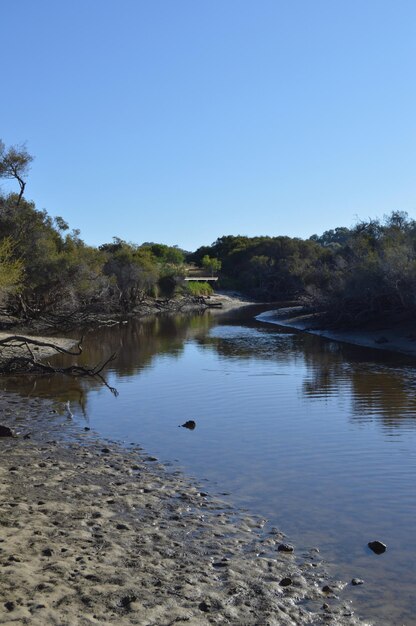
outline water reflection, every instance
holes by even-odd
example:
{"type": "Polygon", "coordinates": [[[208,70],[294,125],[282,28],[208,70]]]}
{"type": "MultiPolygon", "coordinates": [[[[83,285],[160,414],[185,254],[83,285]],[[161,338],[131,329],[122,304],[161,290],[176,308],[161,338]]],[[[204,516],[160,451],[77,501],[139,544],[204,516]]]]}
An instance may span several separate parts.
{"type": "MultiPolygon", "coordinates": [[[[338,343],[255,320],[257,308],[225,315],[159,317],[87,333],[79,364],[90,365],[103,361],[114,351],[119,354],[106,373],[109,384],[119,388],[120,396],[115,399],[98,381],[55,376],[32,379],[12,378],[0,380],[2,388],[57,399],[61,406],[69,400],[74,414],[91,418],[91,426],[106,437],[138,442],[162,460],[177,460],[191,474],[233,494],[234,501],[270,519],[272,525],[281,526],[299,547],[319,545],[326,559],[336,565],[335,575],[346,580],[357,576],[367,581],[363,589],[352,592],[363,600],[358,612],[380,624],[411,623],[415,613],[408,591],[416,586],[414,535],[416,463],[416,403],[414,365],[408,357],[338,343]],[[386,554],[372,561],[366,544],[377,537],[389,545],[386,554]],[[380,595],[389,606],[382,606],[380,595]]],[[[66,358],[55,357],[54,363],[66,364],[66,358]]]]}
{"type": "MultiPolygon", "coordinates": [[[[57,355],[49,360],[51,364],[57,367],[73,364],[88,367],[104,362],[111,354],[116,353],[116,359],[103,375],[114,374],[119,378],[133,377],[152,365],[154,358],[158,355],[167,355],[178,359],[183,351],[185,342],[190,339],[206,332],[215,321],[210,317],[198,315],[188,316],[181,316],[160,316],[110,327],[103,327],[85,334],[83,344],[83,352],[75,358],[64,355],[57,355]]],[[[28,396],[53,397],[60,402],[71,402],[79,406],[83,413],[87,415],[88,393],[102,388],[102,383],[96,378],[75,378],[57,374],[52,376],[12,376],[0,379],[0,388],[5,391],[18,392],[28,396]]],[[[82,332],[71,334],[78,339],[82,332]]]]}
{"type": "Polygon", "coordinates": [[[265,360],[271,360],[276,363],[295,364],[307,366],[302,385],[302,392],[306,398],[319,400],[343,393],[351,398],[352,418],[359,422],[377,417],[381,418],[384,426],[396,428],[405,423],[407,427],[416,425],[416,399],[413,361],[408,357],[338,343],[276,326],[273,330],[251,324],[243,327],[233,327],[221,326],[214,329],[210,334],[199,339],[199,346],[213,349],[223,357],[265,360]]]}
{"type": "MultiPolygon", "coordinates": [[[[118,357],[110,366],[108,373],[116,387],[117,380],[136,376],[151,367],[156,357],[167,356],[174,360],[180,358],[187,343],[192,342],[201,349],[211,351],[225,359],[253,360],[296,367],[302,374],[302,395],[312,401],[346,393],[351,401],[351,419],[357,423],[380,417],[384,428],[412,427],[416,426],[416,400],[413,362],[407,357],[343,344],[258,321],[253,318],[258,308],[252,307],[237,313],[220,316],[196,315],[161,316],[111,327],[103,327],[87,334],[84,340],[84,352],[73,361],[63,354],[52,358],[51,363],[58,366],[74,363],[87,367],[102,362],[114,351],[118,357]]],[[[58,401],[75,403],[86,416],[88,412],[88,394],[103,387],[99,380],[56,376],[18,376],[0,379],[0,389],[23,393],[28,396],[53,397],[58,401]]],[[[286,370],[281,370],[281,375],[287,375],[286,370]]],[[[263,370],[258,375],[267,375],[263,370]]],[[[275,369],[273,375],[279,375],[275,369]]]]}

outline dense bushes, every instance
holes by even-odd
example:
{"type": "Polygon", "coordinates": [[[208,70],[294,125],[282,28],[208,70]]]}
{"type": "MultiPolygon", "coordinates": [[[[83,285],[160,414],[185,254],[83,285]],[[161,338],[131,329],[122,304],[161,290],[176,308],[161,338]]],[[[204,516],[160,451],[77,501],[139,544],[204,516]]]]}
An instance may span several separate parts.
{"type": "Polygon", "coordinates": [[[194,296],[208,295],[213,291],[208,283],[182,283],[188,267],[196,277],[197,265],[205,275],[220,272],[220,285],[237,289],[264,300],[300,299],[316,307],[329,311],[333,319],[342,324],[359,324],[377,317],[416,314],[416,222],[398,210],[383,219],[361,222],[352,228],[339,227],[311,237],[307,240],[282,236],[266,237],[224,236],[188,255],[178,248],[152,242],[138,245],[117,238],[96,248],[84,244],[77,229],[70,232],[64,218],[52,218],[44,211],[40,211],[24,197],[25,180],[32,158],[23,147],[6,148],[0,140],[0,178],[14,179],[19,189],[18,193],[0,194],[0,303],[3,308],[19,316],[34,317],[50,312],[89,310],[132,312],[149,296],[171,298],[179,291],[194,296]]]}
{"type": "Polygon", "coordinates": [[[19,316],[34,317],[53,312],[95,309],[106,311],[132,311],[148,296],[156,296],[160,293],[165,297],[172,297],[183,273],[183,252],[175,248],[155,244],[138,246],[118,239],[97,248],[86,245],[80,237],[79,231],[67,232],[68,228],[62,217],[53,219],[44,211],[38,211],[33,204],[14,194],[0,195],[0,304],[9,311],[19,316]]]}
{"type": "Polygon", "coordinates": [[[320,236],[314,235],[308,240],[285,237],[255,237],[229,236],[220,238],[210,246],[201,248],[190,256],[190,261],[199,262],[207,255],[217,258],[222,263],[222,276],[226,278],[229,285],[247,292],[262,299],[277,300],[296,297],[314,306],[329,311],[332,318],[341,323],[361,323],[378,317],[416,313],[416,222],[409,219],[406,213],[397,211],[381,220],[372,220],[359,223],[351,229],[340,227],[324,233],[320,236]]]}

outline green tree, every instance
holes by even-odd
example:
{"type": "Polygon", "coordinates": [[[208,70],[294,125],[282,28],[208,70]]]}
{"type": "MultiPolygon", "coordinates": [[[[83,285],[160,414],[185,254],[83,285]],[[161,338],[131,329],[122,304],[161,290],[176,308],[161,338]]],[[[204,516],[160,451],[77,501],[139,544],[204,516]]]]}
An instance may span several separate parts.
{"type": "Polygon", "coordinates": [[[211,272],[211,277],[213,277],[215,272],[217,272],[221,269],[222,265],[222,262],[217,258],[212,258],[208,255],[205,255],[202,259],[202,264],[204,268],[211,272]]]}
{"type": "Polygon", "coordinates": [[[24,269],[23,262],[14,256],[15,248],[11,237],[5,237],[0,243],[0,291],[3,293],[18,290],[22,281],[24,269]]]}
{"type": "Polygon", "coordinates": [[[27,151],[25,145],[17,146],[11,146],[6,149],[5,145],[0,139],[0,178],[9,179],[14,179],[18,182],[20,189],[17,199],[16,205],[18,206],[23,196],[26,184],[25,178],[29,170],[33,158],[27,151]]]}

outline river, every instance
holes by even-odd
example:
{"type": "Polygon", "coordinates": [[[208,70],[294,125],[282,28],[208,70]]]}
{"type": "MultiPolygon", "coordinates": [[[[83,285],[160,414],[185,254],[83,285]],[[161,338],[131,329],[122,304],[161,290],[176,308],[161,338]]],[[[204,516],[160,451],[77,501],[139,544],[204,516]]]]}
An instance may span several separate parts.
{"type": "Polygon", "coordinates": [[[97,382],[57,377],[26,381],[9,379],[2,387],[31,395],[54,397],[61,404],[69,400],[72,412],[82,426],[88,426],[106,438],[138,443],[166,464],[198,479],[212,494],[225,494],[230,502],[262,516],[284,531],[299,551],[319,545],[320,555],[334,576],[349,583],[354,576],[365,581],[360,587],[349,584],[342,593],[353,600],[356,613],[378,624],[416,624],[416,612],[413,596],[416,585],[416,545],[415,540],[416,500],[416,385],[414,360],[404,356],[334,342],[255,319],[263,309],[253,306],[227,313],[153,318],[88,333],[80,362],[93,364],[117,350],[118,356],[107,371],[107,381],[120,392],[117,398],[97,382]],[[366,545],[376,538],[388,545],[386,553],[376,556],[366,545]],[[193,431],[179,426],[190,419],[197,423],[193,431]]]}

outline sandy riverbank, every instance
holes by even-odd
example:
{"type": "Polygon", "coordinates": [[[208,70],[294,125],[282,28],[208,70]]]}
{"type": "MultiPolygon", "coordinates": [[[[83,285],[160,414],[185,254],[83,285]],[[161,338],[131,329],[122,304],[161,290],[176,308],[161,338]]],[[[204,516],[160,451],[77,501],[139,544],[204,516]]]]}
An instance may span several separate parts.
{"type": "Polygon", "coordinates": [[[217,310],[222,311],[228,311],[234,309],[249,306],[251,305],[262,304],[248,298],[237,292],[224,290],[215,292],[207,301],[215,304],[219,304],[222,306],[217,310]]]}
{"type": "MultiPolygon", "coordinates": [[[[28,348],[21,339],[16,339],[13,343],[6,346],[0,346],[0,364],[14,357],[29,357],[30,353],[28,348]]],[[[42,336],[24,335],[26,339],[33,340],[45,343],[50,343],[69,351],[76,343],[75,339],[42,336]]],[[[39,346],[30,344],[30,349],[38,360],[49,358],[58,352],[51,346],[39,346]]],[[[0,340],[6,339],[14,335],[20,336],[21,333],[16,331],[12,333],[8,332],[0,332],[0,340]]]]}
{"type": "Polygon", "coordinates": [[[277,624],[355,624],[349,605],[342,601],[343,584],[329,581],[316,549],[303,554],[280,552],[277,547],[286,540],[279,531],[267,527],[262,520],[247,516],[208,494],[179,473],[169,472],[136,446],[126,449],[114,443],[103,442],[66,418],[52,402],[4,394],[2,398],[0,423],[20,431],[18,438],[0,438],[0,624],[79,626],[106,624],[150,626],[224,624],[267,626],[277,624]],[[332,591],[321,591],[325,585],[331,585],[332,591]]]}
{"type": "Polygon", "coordinates": [[[258,320],[296,329],[337,341],[372,348],[402,353],[416,358],[416,324],[408,321],[400,324],[390,325],[380,323],[374,328],[339,330],[328,330],[320,328],[322,321],[316,316],[303,313],[302,307],[289,307],[268,311],[257,316],[258,320]]]}

